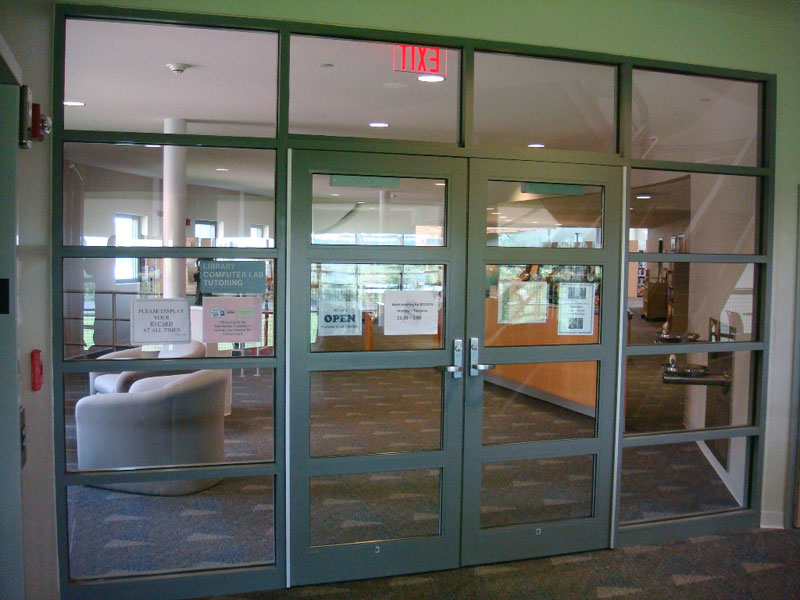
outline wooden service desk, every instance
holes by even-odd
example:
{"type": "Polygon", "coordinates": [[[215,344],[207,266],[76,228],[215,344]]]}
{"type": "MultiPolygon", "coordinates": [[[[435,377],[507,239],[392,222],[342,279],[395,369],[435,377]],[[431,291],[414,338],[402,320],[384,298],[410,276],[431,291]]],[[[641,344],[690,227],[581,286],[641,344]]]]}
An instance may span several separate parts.
{"type": "MultiPolygon", "coordinates": [[[[579,362],[526,363],[497,365],[494,369],[486,373],[486,381],[502,387],[558,405],[591,416],[595,416],[597,392],[597,363],[593,361],[579,362]]],[[[548,306],[546,323],[501,324],[497,322],[497,298],[490,297],[485,300],[485,347],[582,344],[597,343],[599,338],[599,316],[595,314],[594,335],[558,335],[558,308],[552,305],[548,306]]]]}

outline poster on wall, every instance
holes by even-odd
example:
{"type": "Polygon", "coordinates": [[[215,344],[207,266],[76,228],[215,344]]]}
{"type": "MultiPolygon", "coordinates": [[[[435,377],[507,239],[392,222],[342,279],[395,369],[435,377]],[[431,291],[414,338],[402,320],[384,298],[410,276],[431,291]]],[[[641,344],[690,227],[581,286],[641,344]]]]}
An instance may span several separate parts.
{"type": "Polygon", "coordinates": [[[266,274],[264,261],[202,260],[198,261],[200,291],[204,294],[230,293],[245,294],[264,294],[266,289],[266,274]]]}
{"type": "Polygon", "coordinates": [[[548,300],[547,295],[548,285],[546,281],[531,281],[499,280],[497,286],[498,309],[497,322],[501,324],[545,323],[547,319],[548,300]]]}
{"type": "Polygon", "coordinates": [[[131,304],[131,317],[130,328],[131,342],[135,344],[164,343],[187,343],[191,340],[190,319],[190,307],[187,299],[132,299],[131,304]]]}
{"type": "Polygon", "coordinates": [[[318,312],[318,323],[317,330],[318,336],[342,336],[353,335],[360,336],[362,333],[362,323],[361,312],[357,304],[353,303],[339,302],[320,302],[318,312]]]}
{"type": "Polygon", "coordinates": [[[558,335],[594,335],[594,313],[595,283],[570,283],[565,282],[559,283],[558,306],[558,335]]]}
{"type": "Polygon", "coordinates": [[[262,298],[258,296],[249,296],[239,297],[221,296],[219,297],[206,297],[203,301],[203,341],[207,343],[234,342],[262,342],[262,298]]]}
{"type": "Polygon", "coordinates": [[[384,294],[384,335],[428,335],[437,333],[439,319],[438,294],[434,291],[407,291],[387,290],[384,294]]]}

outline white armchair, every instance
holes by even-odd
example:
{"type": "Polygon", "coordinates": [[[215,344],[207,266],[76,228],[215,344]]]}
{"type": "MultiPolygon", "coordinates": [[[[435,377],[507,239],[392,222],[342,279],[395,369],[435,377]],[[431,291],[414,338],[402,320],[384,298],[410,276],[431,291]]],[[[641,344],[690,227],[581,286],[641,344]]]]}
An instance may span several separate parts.
{"type": "MultiPolygon", "coordinates": [[[[101,356],[98,360],[117,360],[149,358],[203,358],[206,354],[206,347],[202,342],[193,339],[189,343],[172,345],[164,344],[158,352],[144,352],[141,347],[136,347],[108,353],[101,356]]],[[[155,376],[157,372],[147,371],[127,371],[120,373],[109,373],[89,372],[89,394],[121,393],[128,391],[133,383],[140,379],[155,376]]]]}
{"type": "MultiPolygon", "coordinates": [[[[224,461],[224,410],[229,378],[226,371],[204,370],[191,373],[146,378],[133,382],[128,393],[94,394],[81,399],[75,404],[78,465],[81,470],[96,470],[141,467],[219,463],[224,461]]],[[[120,484],[106,484],[99,486],[122,491],[156,495],[183,495],[203,490],[217,483],[218,479],[174,480],[120,484]]]]}

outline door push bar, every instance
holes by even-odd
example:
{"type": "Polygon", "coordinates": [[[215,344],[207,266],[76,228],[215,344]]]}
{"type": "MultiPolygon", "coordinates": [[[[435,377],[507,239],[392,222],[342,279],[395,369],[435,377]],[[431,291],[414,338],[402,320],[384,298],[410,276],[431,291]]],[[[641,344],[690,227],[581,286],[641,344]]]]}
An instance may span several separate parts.
{"type": "Polygon", "coordinates": [[[481,364],[479,361],[479,340],[476,336],[470,339],[470,375],[475,376],[479,375],[481,371],[485,371],[494,369],[496,365],[492,364],[481,364]]]}

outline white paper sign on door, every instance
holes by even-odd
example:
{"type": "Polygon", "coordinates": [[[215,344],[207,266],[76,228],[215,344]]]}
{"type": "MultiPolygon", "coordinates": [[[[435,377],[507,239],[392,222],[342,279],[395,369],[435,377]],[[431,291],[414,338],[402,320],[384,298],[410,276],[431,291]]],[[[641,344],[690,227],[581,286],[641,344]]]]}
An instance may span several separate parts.
{"type": "Polygon", "coordinates": [[[362,333],[362,323],[361,312],[356,303],[328,302],[319,302],[317,334],[320,336],[336,336],[355,335],[360,336],[362,333]]]}
{"type": "Polygon", "coordinates": [[[548,300],[547,293],[548,285],[546,281],[527,281],[499,280],[497,287],[498,309],[498,324],[546,323],[547,319],[548,300]]]}
{"type": "Polygon", "coordinates": [[[187,299],[133,299],[131,303],[131,324],[130,328],[131,342],[135,344],[162,343],[186,343],[191,340],[189,303],[187,299]]]}
{"type": "Polygon", "coordinates": [[[558,318],[558,335],[594,335],[594,311],[595,283],[559,283],[558,318]]]}
{"type": "Polygon", "coordinates": [[[386,291],[384,295],[384,335],[423,335],[436,334],[438,330],[438,321],[439,312],[437,292],[433,291],[386,291]]]}

